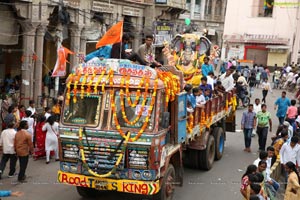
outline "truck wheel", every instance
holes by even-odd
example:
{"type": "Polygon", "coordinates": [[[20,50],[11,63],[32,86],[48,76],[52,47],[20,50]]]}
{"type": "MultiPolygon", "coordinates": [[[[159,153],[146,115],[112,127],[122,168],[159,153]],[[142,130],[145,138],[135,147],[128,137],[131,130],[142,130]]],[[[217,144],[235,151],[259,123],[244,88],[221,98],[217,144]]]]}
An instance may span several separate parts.
{"type": "Polygon", "coordinates": [[[224,142],[225,138],[223,129],[220,127],[216,127],[215,129],[214,127],[213,134],[215,142],[215,160],[220,160],[222,158],[224,150],[224,142]]]}
{"type": "Polygon", "coordinates": [[[92,198],[97,196],[97,193],[98,191],[94,189],[90,188],[83,187],[77,186],[76,188],[79,195],[85,198],[92,198]]]}
{"type": "Polygon", "coordinates": [[[199,169],[199,150],[192,149],[188,149],[188,162],[190,167],[194,169],[199,169]]]}
{"type": "Polygon", "coordinates": [[[199,151],[199,156],[200,168],[206,170],[210,170],[212,167],[214,161],[215,153],[215,141],[213,136],[211,134],[207,142],[207,146],[205,150],[203,150],[199,151]]]}
{"type": "Polygon", "coordinates": [[[175,184],[176,177],[175,172],[175,170],[172,164],[169,164],[168,168],[163,178],[160,191],[156,194],[154,196],[153,200],[172,200],[173,196],[174,196],[175,184]]]}

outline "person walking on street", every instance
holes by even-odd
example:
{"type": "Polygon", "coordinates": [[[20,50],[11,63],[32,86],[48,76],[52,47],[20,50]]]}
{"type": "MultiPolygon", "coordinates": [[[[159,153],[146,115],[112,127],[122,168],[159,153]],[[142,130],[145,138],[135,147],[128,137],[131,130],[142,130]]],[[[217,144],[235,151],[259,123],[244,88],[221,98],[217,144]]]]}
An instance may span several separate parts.
{"type": "Polygon", "coordinates": [[[287,162],[285,165],[285,169],[288,174],[288,180],[286,189],[284,197],[284,200],[299,200],[300,198],[300,179],[298,171],[296,168],[296,165],[292,162],[287,162]]]}
{"type": "Polygon", "coordinates": [[[22,120],[19,125],[18,131],[16,134],[14,142],[16,152],[19,159],[20,167],[20,169],[18,177],[18,181],[21,182],[25,182],[26,176],[25,174],[26,170],[28,164],[29,154],[33,153],[34,151],[31,134],[27,132],[28,126],[28,122],[24,120],[22,120]]]}
{"type": "Polygon", "coordinates": [[[261,88],[262,86],[262,96],[263,94],[262,102],[265,103],[266,103],[266,98],[269,90],[272,94],[272,91],[270,83],[268,82],[268,78],[264,78],[266,79],[263,79],[263,82],[261,88]]]}
{"type": "Polygon", "coordinates": [[[17,158],[14,146],[14,141],[16,133],[15,129],[14,131],[14,125],[16,125],[12,122],[7,125],[7,129],[3,130],[0,137],[0,145],[3,149],[3,153],[2,158],[0,164],[0,180],[3,173],[7,163],[10,159],[10,170],[8,175],[9,177],[13,177],[16,170],[16,166],[17,158]]]}
{"type": "Polygon", "coordinates": [[[293,132],[296,131],[296,125],[295,121],[298,115],[298,108],[294,105],[296,105],[296,100],[292,99],[294,100],[291,100],[291,106],[287,109],[286,118],[286,119],[290,124],[293,128],[293,132]]]}
{"type": "Polygon", "coordinates": [[[286,97],[286,93],[287,92],[283,91],[281,97],[276,100],[275,103],[274,109],[276,110],[277,108],[277,111],[276,116],[278,117],[280,125],[282,125],[285,119],[285,118],[287,111],[288,108],[291,104],[289,98],[286,97]]]}
{"type": "Polygon", "coordinates": [[[55,152],[55,157],[57,162],[59,160],[58,145],[58,136],[59,138],[58,131],[58,125],[60,125],[56,122],[55,121],[55,116],[50,116],[48,119],[46,124],[42,127],[42,131],[47,131],[46,136],[45,142],[46,158],[46,164],[49,164],[50,160],[50,152],[53,151],[55,152]]]}
{"type": "Polygon", "coordinates": [[[251,135],[253,130],[256,126],[256,115],[254,111],[253,113],[253,104],[249,104],[248,109],[248,111],[245,111],[243,114],[241,124],[241,128],[244,132],[244,135],[245,147],[244,151],[249,152],[251,152],[251,147],[250,149],[251,143],[251,135]]]}
{"type": "Polygon", "coordinates": [[[264,151],[266,146],[267,137],[268,133],[268,128],[271,133],[272,131],[272,125],[271,114],[267,111],[267,107],[266,104],[262,104],[261,109],[263,110],[256,114],[257,122],[257,131],[259,147],[259,151],[264,151]]]}
{"type": "MultiPolygon", "coordinates": [[[[253,111],[257,114],[260,110],[261,112],[261,107],[260,100],[261,99],[257,98],[256,97],[255,102],[253,105],[253,111]]],[[[255,137],[256,133],[255,129],[253,129],[252,136],[253,137],[255,137]]]]}

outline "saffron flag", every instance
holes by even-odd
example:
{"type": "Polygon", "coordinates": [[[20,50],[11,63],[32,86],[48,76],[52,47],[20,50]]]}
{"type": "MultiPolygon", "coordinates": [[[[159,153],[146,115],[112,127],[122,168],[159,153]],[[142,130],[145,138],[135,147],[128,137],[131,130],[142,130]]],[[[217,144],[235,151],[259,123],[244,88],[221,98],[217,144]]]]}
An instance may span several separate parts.
{"type": "Polygon", "coordinates": [[[108,45],[113,45],[111,44],[117,43],[122,41],[123,29],[123,21],[121,21],[111,27],[97,43],[96,45],[96,49],[100,48],[100,47],[108,45]]]}
{"type": "Polygon", "coordinates": [[[52,75],[52,77],[56,77],[65,76],[66,74],[66,66],[68,54],[75,54],[72,51],[62,46],[57,50],[57,59],[52,75]]]}

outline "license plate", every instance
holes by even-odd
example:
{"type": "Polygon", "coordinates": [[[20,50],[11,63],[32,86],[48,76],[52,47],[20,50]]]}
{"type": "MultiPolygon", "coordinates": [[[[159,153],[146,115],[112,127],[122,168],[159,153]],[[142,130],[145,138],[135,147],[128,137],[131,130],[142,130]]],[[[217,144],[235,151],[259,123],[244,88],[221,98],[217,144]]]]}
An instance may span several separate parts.
{"type": "Polygon", "coordinates": [[[99,180],[95,180],[95,189],[100,190],[108,190],[108,182],[106,181],[99,180]]]}

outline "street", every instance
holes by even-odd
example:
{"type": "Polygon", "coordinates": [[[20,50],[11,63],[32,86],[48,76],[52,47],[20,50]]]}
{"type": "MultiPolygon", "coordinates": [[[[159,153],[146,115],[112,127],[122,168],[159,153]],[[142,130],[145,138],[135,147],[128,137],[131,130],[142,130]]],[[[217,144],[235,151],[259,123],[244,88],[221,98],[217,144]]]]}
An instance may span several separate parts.
{"type": "MultiPolygon", "coordinates": [[[[225,147],[225,151],[222,159],[215,162],[213,168],[209,171],[202,171],[185,168],[184,177],[184,182],[183,187],[176,188],[173,200],[192,200],[196,199],[207,200],[224,200],[222,199],[238,200],[242,199],[239,189],[241,176],[245,171],[246,167],[254,161],[258,157],[257,150],[258,150],[257,137],[252,138],[252,153],[243,152],[244,146],[243,134],[240,128],[241,113],[246,109],[238,109],[237,113],[236,132],[227,132],[227,139],[225,147]]],[[[59,168],[59,163],[52,160],[47,166],[44,159],[40,159],[35,161],[31,158],[29,162],[27,173],[27,183],[18,183],[16,177],[12,178],[7,177],[8,165],[0,183],[1,189],[25,192],[22,198],[18,198],[24,200],[63,200],[67,199],[78,200],[84,200],[78,195],[75,187],[56,183],[57,175],[57,171],[59,168]]],[[[272,93],[268,94],[267,101],[268,111],[271,112],[273,123],[273,133],[275,133],[278,125],[278,121],[274,109],[274,103],[277,97],[281,96],[281,90],[276,90],[272,93]]],[[[132,195],[122,194],[103,193],[98,199],[112,200],[115,199],[132,199],[132,195]]],[[[251,98],[251,104],[257,96],[261,99],[261,90],[256,88],[254,97],[251,98]]],[[[270,136],[273,134],[269,133],[268,138],[267,145],[271,143],[270,136]]]]}

